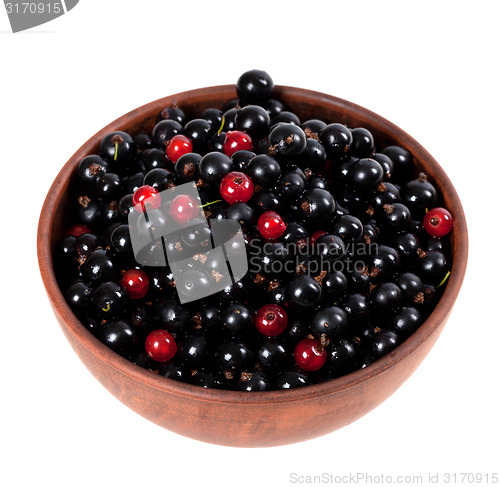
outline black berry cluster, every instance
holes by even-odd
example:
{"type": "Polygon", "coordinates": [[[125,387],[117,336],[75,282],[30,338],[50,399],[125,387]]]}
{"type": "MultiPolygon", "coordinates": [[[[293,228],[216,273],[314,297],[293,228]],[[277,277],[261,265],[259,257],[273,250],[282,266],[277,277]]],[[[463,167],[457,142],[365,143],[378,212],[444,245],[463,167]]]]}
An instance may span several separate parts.
{"type": "MultiPolygon", "coordinates": [[[[366,366],[394,349],[421,326],[439,300],[451,269],[449,235],[454,224],[451,214],[441,206],[441,195],[425,173],[418,172],[408,151],[398,146],[379,147],[367,127],[347,127],[332,120],[303,120],[273,94],[274,83],[267,73],[255,69],[242,74],[236,85],[238,99],[230,100],[222,107],[212,107],[190,120],[179,105],[166,106],[158,115],[152,134],[113,132],[102,139],[99,154],[86,156],[78,165],[73,213],[74,222],[54,251],[55,270],[66,299],[74,313],[91,332],[114,351],[138,365],[166,377],[205,387],[250,391],[296,388],[341,376],[366,366]],[[249,270],[243,279],[206,298],[181,305],[178,286],[210,286],[210,279],[220,276],[214,269],[212,277],[196,271],[177,283],[169,266],[140,266],[133,256],[128,214],[144,210],[144,201],[149,201],[149,225],[162,225],[170,218],[186,224],[203,210],[207,219],[229,219],[240,223],[246,246],[249,270]],[[189,182],[196,182],[202,205],[183,194],[173,199],[168,216],[154,203],[162,191],[189,182]]],[[[189,248],[190,241],[210,237],[194,231],[178,244],[189,248]]]]}

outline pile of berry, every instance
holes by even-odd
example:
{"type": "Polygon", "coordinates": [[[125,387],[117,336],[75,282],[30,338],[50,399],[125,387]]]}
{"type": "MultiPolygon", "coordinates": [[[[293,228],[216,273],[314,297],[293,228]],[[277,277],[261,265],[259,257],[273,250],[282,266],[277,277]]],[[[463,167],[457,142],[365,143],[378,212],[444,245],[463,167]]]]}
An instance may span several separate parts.
{"type": "MultiPolygon", "coordinates": [[[[449,235],[453,227],[452,215],[440,205],[441,196],[426,174],[417,172],[409,152],[399,146],[377,147],[370,130],[317,119],[302,120],[273,95],[273,81],[266,72],[255,70],[244,73],[236,84],[238,99],[198,114],[199,118],[188,120],[180,106],[171,105],[160,112],[152,134],[112,132],[101,140],[100,154],[87,156],[78,165],[73,225],[54,251],[54,262],[59,284],[73,312],[91,332],[114,351],[138,365],[166,377],[206,387],[252,391],[294,388],[334,378],[362,368],[394,349],[423,323],[441,296],[451,269],[449,235]],[[170,267],[137,265],[132,250],[128,216],[147,201],[155,212],[154,195],[187,182],[196,182],[202,205],[182,194],[173,200],[169,214],[156,217],[187,223],[202,210],[207,219],[232,219],[241,224],[250,268],[243,279],[204,299],[181,305],[170,267]]],[[[203,238],[193,230],[179,246],[189,247],[189,239],[203,238]]]]}

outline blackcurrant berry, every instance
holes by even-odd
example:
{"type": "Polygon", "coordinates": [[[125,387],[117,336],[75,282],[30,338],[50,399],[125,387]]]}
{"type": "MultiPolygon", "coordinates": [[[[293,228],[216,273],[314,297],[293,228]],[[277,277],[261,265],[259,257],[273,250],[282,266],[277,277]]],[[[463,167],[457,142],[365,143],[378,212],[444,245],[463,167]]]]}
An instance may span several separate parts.
{"type": "Polygon", "coordinates": [[[79,317],[87,315],[89,311],[89,307],[90,297],[92,290],[89,286],[82,281],[77,281],[68,288],[65,293],[65,298],[70,307],[75,314],[79,317]]]}
{"type": "Polygon", "coordinates": [[[141,159],[144,166],[144,170],[146,174],[150,171],[157,168],[164,168],[166,169],[171,168],[171,163],[167,158],[165,152],[165,148],[162,150],[156,148],[152,148],[145,151],[141,154],[141,159]]]}
{"type": "Polygon", "coordinates": [[[359,326],[364,324],[368,322],[370,315],[370,304],[368,299],[365,294],[360,294],[356,293],[347,295],[342,302],[342,306],[346,312],[349,322],[354,326],[359,326]]]}
{"type": "Polygon", "coordinates": [[[417,236],[411,233],[402,233],[395,236],[394,241],[394,247],[396,251],[400,254],[401,258],[408,262],[414,262],[418,258],[418,254],[421,248],[421,243],[417,236]]]}
{"type": "Polygon", "coordinates": [[[80,236],[75,240],[74,245],[74,256],[77,261],[79,265],[82,265],[90,254],[100,245],[100,240],[96,235],[89,233],[85,233],[80,236]]]}
{"type": "Polygon", "coordinates": [[[345,156],[349,149],[353,139],[351,131],[344,125],[337,123],[332,123],[323,128],[323,129],[319,135],[320,139],[329,155],[335,159],[339,159],[345,156]]]}
{"type": "Polygon", "coordinates": [[[212,185],[219,185],[224,176],[232,171],[232,161],[227,155],[217,152],[211,152],[201,158],[198,168],[200,176],[205,183],[212,185]]]}
{"type": "Polygon", "coordinates": [[[110,281],[116,277],[117,269],[110,252],[104,249],[96,248],[86,259],[80,268],[83,278],[88,283],[92,283],[96,284],[105,281],[110,281]]]}
{"type": "Polygon", "coordinates": [[[249,134],[252,140],[258,140],[266,136],[269,130],[270,122],[270,118],[268,112],[260,106],[254,105],[247,105],[238,112],[235,119],[236,129],[249,134]]]}
{"type": "Polygon", "coordinates": [[[97,333],[98,338],[107,346],[112,350],[125,358],[130,359],[136,355],[140,348],[140,334],[130,323],[124,320],[117,320],[108,322],[101,326],[97,333]]]}
{"type": "Polygon", "coordinates": [[[307,146],[307,139],[305,133],[299,126],[288,123],[281,123],[274,128],[270,133],[268,137],[268,150],[270,155],[282,158],[288,158],[297,156],[305,150],[307,146]]]}
{"type": "Polygon", "coordinates": [[[304,308],[310,308],[315,306],[320,302],[321,296],[321,286],[313,277],[306,275],[300,275],[291,279],[287,286],[286,291],[285,299],[289,307],[301,309],[304,308]]]}
{"type": "Polygon", "coordinates": [[[228,207],[226,213],[226,218],[232,220],[239,222],[243,230],[250,227],[255,221],[254,211],[253,207],[248,204],[244,203],[235,203],[228,207]]]}
{"type": "Polygon", "coordinates": [[[244,172],[251,176],[247,169],[248,166],[251,160],[256,156],[255,152],[250,151],[246,150],[239,150],[234,153],[231,157],[232,162],[234,170],[244,172]]]}
{"type": "Polygon", "coordinates": [[[414,307],[404,307],[396,310],[391,318],[389,326],[390,329],[403,339],[405,339],[417,330],[423,321],[422,313],[414,307]]]}
{"type": "Polygon", "coordinates": [[[313,315],[310,326],[310,332],[317,340],[321,341],[323,337],[330,339],[344,335],[347,331],[348,327],[348,322],[346,313],[342,308],[335,306],[326,306],[321,308],[313,315]]]}
{"type": "Polygon", "coordinates": [[[277,195],[273,192],[269,191],[263,191],[256,194],[253,198],[253,202],[257,210],[259,210],[262,214],[268,211],[272,211],[276,212],[281,206],[281,202],[277,195]]]}
{"type": "Polygon", "coordinates": [[[183,382],[188,382],[190,377],[189,373],[186,370],[182,365],[176,365],[169,363],[171,364],[166,364],[161,366],[158,370],[159,375],[169,379],[177,380],[183,382]]]}
{"type": "Polygon", "coordinates": [[[370,131],[361,127],[350,130],[353,138],[350,147],[350,152],[353,156],[362,158],[371,157],[375,149],[374,138],[370,131]]]}
{"type": "Polygon", "coordinates": [[[384,171],[381,165],[373,159],[367,158],[363,158],[353,163],[350,167],[347,175],[347,179],[350,185],[356,190],[364,192],[374,189],[383,181],[384,171]]]}
{"type": "Polygon", "coordinates": [[[381,153],[388,156],[393,162],[394,166],[391,179],[401,183],[409,180],[413,176],[414,168],[412,156],[409,151],[399,146],[392,145],[385,148],[381,153]]]}
{"type": "Polygon", "coordinates": [[[222,121],[223,112],[221,110],[214,108],[208,108],[202,112],[200,118],[204,119],[208,121],[212,127],[212,129],[217,130],[221,127],[222,121]]]}
{"type": "Polygon", "coordinates": [[[390,180],[394,169],[394,163],[391,158],[387,155],[382,153],[374,153],[370,157],[378,162],[383,167],[384,171],[384,180],[390,180]]]}
{"type": "Polygon", "coordinates": [[[78,199],[78,203],[76,213],[76,218],[80,223],[90,227],[99,227],[101,224],[101,203],[97,197],[90,197],[86,195],[81,195],[78,199]]]}
{"type": "Polygon", "coordinates": [[[139,133],[133,137],[133,139],[137,147],[138,151],[143,151],[147,149],[152,148],[152,141],[148,133],[139,133]]]}
{"type": "Polygon", "coordinates": [[[137,148],[133,139],[128,133],[121,131],[116,131],[108,134],[102,139],[100,147],[100,156],[105,159],[116,167],[121,167],[132,161],[137,152],[137,148]]]}
{"type": "Polygon", "coordinates": [[[387,204],[383,205],[383,209],[380,213],[380,218],[379,218],[381,230],[382,230],[387,234],[392,234],[403,233],[408,230],[411,222],[411,214],[409,209],[404,205],[400,203],[395,203],[391,204],[387,204]]]}
{"type": "Polygon", "coordinates": [[[276,116],[280,113],[285,110],[285,106],[284,105],[280,100],[274,99],[269,99],[268,101],[263,104],[264,108],[266,109],[270,116],[272,118],[276,116]]]}
{"type": "Polygon", "coordinates": [[[308,169],[316,173],[323,174],[325,167],[327,156],[326,151],[323,145],[317,140],[308,137],[306,144],[306,148],[301,154],[298,163],[300,167],[304,169],[308,169]]]}
{"type": "Polygon", "coordinates": [[[328,125],[321,120],[317,119],[310,119],[301,124],[301,127],[304,131],[309,139],[319,140],[319,135],[323,129],[328,125]]]}
{"type": "Polygon", "coordinates": [[[417,179],[408,182],[403,188],[402,193],[403,197],[402,199],[404,204],[416,215],[424,215],[426,210],[433,208],[437,200],[437,190],[428,180],[426,173],[420,173],[417,179]]]}
{"type": "Polygon", "coordinates": [[[270,389],[270,385],[269,381],[267,377],[264,373],[260,371],[247,372],[243,371],[245,372],[241,372],[237,385],[237,390],[242,391],[265,391],[270,389]]]}
{"type": "Polygon", "coordinates": [[[204,388],[217,389],[222,389],[224,386],[224,382],[223,378],[220,374],[212,372],[199,372],[192,378],[193,384],[197,385],[204,388]]]}
{"type": "Polygon", "coordinates": [[[107,171],[109,166],[107,162],[101,157],[97,155],[89,155],[81,160],[78,166],[78,174],[81,179],[86,183],[93,185],[97,182],[98,179],[105,175],[107,171]]]}
{"type": "Polygon", "coordinates": [[[173,103],[173,104],[161,110],[162,111],[158,114],[157,121],[158,122],[162,120],[170,120],[175,121],[184,126],[186,120],[186,116],[184,112],[180,107],[173,103]]]}
{"type": "Polygon", "coordinates": [[[273,339],[265,342],[259,347],[256,353],[256,361],[265,372],[270,375],[275,375],[282,371],[287,363],[288,359],[287,351],[283,342],[277,339],[273,339]]]}
{"type": "Polygon", "coordinates": [[[262,154],[254,157],[249,161],[245,171],[252,179],[255,185],[260,188],[265,189],[275,186],[281,175],[281,169],[276,159],[268,155],[262,154]]]}
{"type": "Polygon", "coordinates": [[[252,351],[245,344],[238,342],[225,342],[216,347],[214,359],[216,367],[222,372],[236,375],[252,367],[254,359],[252,351]]]}
{"type": "Polygon", "coordinates": [[[332,223],[331,230],[332,234],[337,236],[341,238],[344,242],[357,242],[362,239],[363,233],[363,225],[359,219],[351,215],[344,215],[335,218],[332,223]]]}
{"type": "Polygon", "coordinates": [[[185,331],[188,325],[189,319],[189,313],[186,308],[181,306],[174,299],[166,299],[158,302],[155,307],[155,314],[159,325],[171,333],[174,337],[182,335],[185,331]]]}
{"type": "Polygon", "coordinates": [[[449,267],[446,257],[442,252],[437,251],[423,252],[416,264],[416,270],[418,274],[426,284],[437,285],[444,279],[449,267]]]}
{"type": "Polygon", "coordinates": [[[387,282],[378,285],[370,292],[370,297],[373,308],[378,311],[388,311],[399,306],[402,298],[402,291],[395,283],[387,282]]]}
{"type": "Polygon", "coordinates": [[[253,69],[242,74],[239,78],[236,84],[236,88],[239,99],[246,103],[252,103],[261,104],[267,101],[270,97],[274,88],[274,83],[269,74],[261,70],[253,69]]]}
{"type": "Polygon", "coordinates": [[[399,271],[400,265],[400,257],[398,253],[394,248],[383,245],[378,245],[375,253],[369,256],[368,263],[370,276],[377,282],[388,279],[395,275],[399,271]]]}
{"type": "Polygon", "coordinates": [[[276,380],[275,385],[277,389],[292,389],[309,385],[310,381],[307,375],[301,372],[290,370],[281,373],[276,380]]]}
{"type": "Polygon", "coordinates": [[[299,118],[295,113],[287,111],[282,111],[274,117],[272,118],[271,122],[274,128],[274,126],[276,126],[281,123],[291,124],[299,126],[301,125],[300,119],[299,118]]]}
{"type": "Polygon", "coordinates": [[[167,169],[161,168],[157,168],[148,172],[144,178],[143,184],[155,188],[159,193],[174,186],[174,174],[167,169]]]}
{"type": "Polygon", "coordinates": [[[327,348],[328,354],[327,364],[326,365],[329,370],[330,377],[335,378],[345,375],[358,369],[361,363],[361,353],[359,347],[354,340],[346,338],[339,338],[331,341],[327,348]]]}
{"type": "Polygon", "coordinates": [[[327,275],[323,278],[322,283],[322,290],[323,298],[324,302],[331,302],[342,297],[345,292],[347,288],[348,282],[346,277],[344,273],[340,271],[333,271],[327,273],[327,275]]]}
{"type": "Polygon", "coordinates": [[[237,303],[233,303],[225,307],[222,311],[220,317],[222,328],[230,334],[239,335],[247,334],[253,327],[254,315],[251,309],[244,305],[237,303]]]}
{"type": "Polygon", "coordinates": [[[329,191],[322,189],[314,188],[305,191],[305,192],[300,199],[298,207],[301,215],[306,221],[318,223],[332,216],[336,208],[336,204],[332,195],[329,191]]]}
{"type": "Polygon", "coordinates": [[[423,286],[422,280],[416,274],[409,272],[400,275],[396,280],[396,284],[400,287],[402,293],[402,297],[406,302],[412,303],[419,299],[419,293],[421,293],[423,286]]]}
{"type": "Polygon", "coordinates": [[[398,337],[394,332],[388,330],[384,330],[375,334],[370,343],[368,348],[369,358],[374,361],[380,358],[390,352],[398,345],[400,341],[398,337]]]}
{"type": "Polygon", "coordinates": [[[114,319],[120,317],[125,313],[128,302],[127,294],[122,286],[114,282],[104,282],[97,287],[92,297],[92,304],[95,312],[104,319],[114,319]]]}
{"type": "Polygon", "coordinates": [[[171,119],[162,120],[157,123],[153,129],[152,135],[152,139],[155,145],[164,152],[166,147],[171,139],[175,136],[184,133],[183,127],[178,121],[171,119]]]}
{"type": "Polygon", "coordinates": [[[212,354],[211,346],[206,336],[198,335],[188,335],[181,341],[179,353],[178,352],[179,359],[184,366],[189,369],[199,369],[211,364],[212,354]]]}
{"type": "Polygon", "coordinates": [[[185,125],[184,130],[184,135],[192,142],[193,148],[196,152],[203,152],[208,145],[209,140],[213,132],[215,132],[218,128],[212,128],[212,126],[207,120],[201,119],[194,119],[190,121],[185,125]]]}

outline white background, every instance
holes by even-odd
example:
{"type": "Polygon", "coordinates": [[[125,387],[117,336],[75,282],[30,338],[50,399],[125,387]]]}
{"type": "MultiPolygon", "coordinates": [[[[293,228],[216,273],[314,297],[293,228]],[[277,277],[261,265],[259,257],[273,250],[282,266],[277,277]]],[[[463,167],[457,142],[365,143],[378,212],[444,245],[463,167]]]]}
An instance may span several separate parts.
{"type": "Polygon", "coordinates": [[[227,2],[83,0],[67,15],[25,33],[11,34],[5,11],[0,4],[0,164],[2,217],[0,268],[1,302],[1,425],[0,484],[5,485],[92,485],[153,486],[188,485],[287,486],[291,473],[306,474],[365,472],[372,474],[423,474],[430,472],[499,472],[499,359],[498,270],[500,147],[498,50],[499,44],[497,2],[393,2],[275,1],[227,2]],[[461,197],[469,221],[470,259],[466,280],[449,323],[431,353],[411,379],[380,407],[350,426],[316,440],[284,447],[248,450],[214,446],[178,436],[152,424],[116,401],[84,368],[64,338],[48,304],[39,275],[35,246],[37,221],[45,195],[62,165],[83,142],[115,118],[144,103],[187,89],[234,82],[243,71],[253,68],[267,69],[276,83],[309,88],[351,100],[388,118],[421,142],[446,170],[461,197]]]}

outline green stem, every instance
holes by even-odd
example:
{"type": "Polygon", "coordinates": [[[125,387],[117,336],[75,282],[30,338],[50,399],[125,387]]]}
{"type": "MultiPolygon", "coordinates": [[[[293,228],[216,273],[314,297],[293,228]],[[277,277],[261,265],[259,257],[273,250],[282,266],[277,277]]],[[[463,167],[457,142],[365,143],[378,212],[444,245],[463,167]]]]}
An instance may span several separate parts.
{"type": "Polygon", "coordinates": [[[219,134],[221,133],[225,123],[225,118],[223,115],[222,120],[222,122],[220,127],[217,133],[219,134]]]}
{"type": "Polygon", "coordinates": [[[115,161],[117,160],[118,152],[118,144],[116,141],[115,146],[114,162],[115,161]]]}
{"type": "Polygon", "coordinates": [[[212,204],[213,204],[223,201],[221,200],[217,200],[210,202],[203,204],[205,205],[200,205],[197,207],[202,208],[203,208],[212,204]]]}
{"type": "Polygon", "coordinates": [[[438,288],[445,284],[445,283],[448,279],[451,273],[452,272],[448,271],[442,281],[438,284],[437,288],[438,288]]]}

